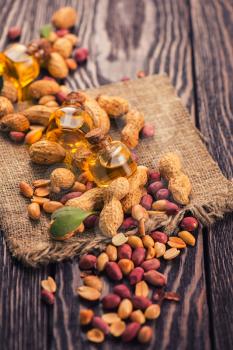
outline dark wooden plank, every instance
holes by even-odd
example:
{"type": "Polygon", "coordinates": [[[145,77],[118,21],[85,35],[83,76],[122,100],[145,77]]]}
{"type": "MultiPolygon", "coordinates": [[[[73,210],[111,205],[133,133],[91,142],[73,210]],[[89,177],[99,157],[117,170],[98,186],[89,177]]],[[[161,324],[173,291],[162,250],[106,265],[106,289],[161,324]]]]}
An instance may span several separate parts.
{"type": "MultiPolygon", "coordinates": [[[[233,25],[233,1],[205,1],[205,5],[200,1],[192,0],[191,5],[191,14],[193,30],[194,49],[195,71],[197,91],[197,104],[200,129],[208,141],[208,148],[212,156],[218,163],[224,174],[231,180],[233,174],[233,145],[232,141],[233,127],[233,66],[232,62],[233,50],[233,41],[232,37],[233,25]]],[[[233,339],[233,312],[232,304],[233,296],[232,267],[233,255],[230,235],[233,231],[233,215],[227,215],[225,219],[215,224],[205,235],[205,244],[207,273],[207,281],[209,285],[209,304],[211,308],[212,330],[212,337],[216,349],[228,349],[232,347],[233,339]]]]}
{"type": "MultiPolygon", "coordinates": [[[[189,39],[189,15],[188,6],[182,1],[175,2],[171,1],[134,1],[128,0],[115,2],[109,1],[87,1],[79,2],[81,11],[80,37],[83,45],[89,47],[91,54],[87,66],[82,68],[75,74],[74,79],[68,78],[70,86],[82,88],[96,86],[103,83],[120,80],[125,75],[135,77],[137,71],[141,69],[148,73],[168,73],[179,94],[194,116],[193,84],[191,60],[191,47],[189,39]]],[[[190,249],[175,262],[170,263],[163,267],[169,275],[169,283],[168,287],[181,293],[182,301],[179,305],[166,304],[163,309],[162,314],[155,326],[155,339],[149,348],[174,349],[206,349],[210,348],[208,316],[204,271],[202,234],[199,234],[198,243],[196,249],[190,249]]],[[[80,284],[77,260],[56,265],[56,280],[58,284],[58,294],[53,317],[54,321],[52,347],[58,349],[92,348],[85,340],[84,334],[80,332],[78,323],[79,302],[74,289],[80,284]]],[[[109,341],[102,348],[108,348],[112,346],[118,349],[122,348],[122,343],[109,341]]],[[[130,349],[138,345],[126,345],[130,349]]]]}
{"type": "MultiPolygon", "coordinates": [[[[47,308],[41,301],[40,296],[40,281],[51,274],[51,268],[32,269],[26,268],[10,256],[1,233],[0,252],[0,348],[6,350],[15,350],[36,349],[40,350],[49,348],[50,341],[49,332],[50,324],[52,320],[52,309],[47,308]]],[[[0,41],[0,49],[4,48],[7,42],[6,36],[8,28],[13,25],[17,25],[22,26],[23,30],[21,41],[27,42],[34,37],[35,33],[38,35],[38,29],[46,20],[47,5],[42,1],[38,9],[39,2],[25,1],[0,1],[1,8],[0,15],[0,30],[1,34],[0,41]]],[[[51,5],[49,10],[52,11],[51,5]]]]}
{"type": "Polygon", "coordinates": [[[40,281],[49,274],[49,268],[36,269],[26,268],[10,256],[2,236],[1,235],[0,242],[0,329],[0,348],[6,350],[40,349],[46,349],[49,340],[48,336],[49,316],[50,310],[44,305],[42,305],[40,298],[40,281]]]}

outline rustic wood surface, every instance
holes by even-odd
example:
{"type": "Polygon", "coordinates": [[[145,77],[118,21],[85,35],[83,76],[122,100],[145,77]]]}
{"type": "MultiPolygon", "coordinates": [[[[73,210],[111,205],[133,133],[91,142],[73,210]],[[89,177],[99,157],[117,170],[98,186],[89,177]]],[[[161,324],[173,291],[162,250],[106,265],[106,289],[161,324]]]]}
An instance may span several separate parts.
{"type": "MultiPolygon", "coordinates": [[[[232,124],[233,66],[232,59],[233,1],[207,0],[204,5],[201,0],[165,0],[79,0],[75,1],[49,0],[0,0],[1,7],[0,16],[0,49],[6,45],[7,28],[13,25],[20,25],[23,29],[21,41],[26,42],[38,35],[38,30],[43,24],[48,23],[53,11],[62,5],[69,4],[76,7],[79,12],[79,20],[76,30],[80,37],[81,45],[90,48],[90,58],[88,63],[67,79],[67,83],[73,88],[93,87],[110,82],[119,81],[124,75],[135,79],[137,71],[142,70],[149,74],[166,72],[169,76],[183,102],[188,108],[195,123],[206,137],[208,149],[227,177],[232,178],[232,124]]],[[[233,227],[232,216],[228,216],[203,234],[200,229],[196,248],[187,250],[179,259],[163,266],[169,277],[169,288],[180,293],[183,300],[177,305],[168,302],[163,308],[162,314],[156,323],[154,341],[146,348],[155,349],[230,349],[233,339],[233,318],[232,301],[233,297],[232,274],[233,255],[230,235],[233,227]]],[[[0,348],[5,350],[50,349],[88,349],[97,348],[87,343],[78,325],[79,300],[75,295],[75,290],[79,283],[79,272],[77,260],[52,265],[36,270],[26,268],[10,257],[2,236],[0,246],[0,348]],[[40,280],[49,275],[55,277],[58,287],[55,306],[48,307],[40,302],[40,280]]],[[[101,348],[120,349],[123,345],[119,342],[107,341],[101,348]]],[[[126,345],[128,349],[139,348],[139,344],[126,345]]],[[[105,292],[110,287],[105,283],[105,292]]]]}

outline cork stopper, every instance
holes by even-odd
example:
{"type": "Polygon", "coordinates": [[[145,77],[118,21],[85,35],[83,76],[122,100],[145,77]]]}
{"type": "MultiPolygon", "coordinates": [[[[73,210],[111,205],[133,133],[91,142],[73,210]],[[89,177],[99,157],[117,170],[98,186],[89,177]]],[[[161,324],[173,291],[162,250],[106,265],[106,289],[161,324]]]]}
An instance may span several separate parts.
{"type": "Polygon", "coordinates": [[[78,105],[76,104],[81,105],[86,101],[86,96],[82,92],[78,91],[77,92],[73,91],[66,96],[66,101],[64,102],[71,104],[78,105]]]}
{"type": "Polygon", "coordinates": [[[52,49],[51,44],[48,40],[41,38],[43,39],[36,39],[29,43],[27,47],[27,53],[34,56],[36,58],[41,62],[45,61],[50,56],[52,49]]]}
{"type": "Polygon", "coordinates": [[[104,134],[102,129],[100,128],[96,128],[94,129],[93,129],[85,135],[85,138],[90,142],[88,143],[94,144],[92,145],[98,144],[105,140],[106,138],[106,136],[104,134]]]}

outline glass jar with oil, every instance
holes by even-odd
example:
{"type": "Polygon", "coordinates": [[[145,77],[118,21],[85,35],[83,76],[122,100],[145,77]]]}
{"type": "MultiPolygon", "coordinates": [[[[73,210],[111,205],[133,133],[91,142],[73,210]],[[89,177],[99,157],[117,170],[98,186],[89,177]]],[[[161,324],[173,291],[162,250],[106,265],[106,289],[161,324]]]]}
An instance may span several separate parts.
{"type": "Polygon", "coordinates": [[[85,134],[89,132],[93,127],[94,123],[93,122],[92,112],[87,108],[83,104],[78,93],[73,92],[68,95],[66,100],[61,107],[51,114],[50,120],[47,128],[46,137],[48,140],[56,142],[62,145],[66,149],[67,153],[66,157],[65,162],[72,165],[73,158],[75,154],[83,153],[85,150],[88,151],[90,147],[89,141],[85,138],[85,134]]]}
{"type": "Polygon", "coordinates": [[[5,51],[0,53],[0,74],[4,79],[8,80],[14,84],[18,91],[18,99],[21,100],[24,98],[24,88],[34,80],[37,78],[40,72],[40,64],[50,53],[51,48],[49,42],[42,39],[38,39],[29,44],[28,47],[19,43],[11,44],[5,51]]]}
{"type": "Polygon", "coordinates": [[[86,138],[91,145],[92,153],[86,160],[88,166],[88,170],[92,176],[96,184],[100,187],[105,187],[109,185],[113,180],[119,177],[129,177],[135,172],[137,168],[137,164],[133,159],[130,151],[125,144],[119,141],[114,141],[108,136],[104,136],[101,129],[94,129],[86,134],[86,138]]]}

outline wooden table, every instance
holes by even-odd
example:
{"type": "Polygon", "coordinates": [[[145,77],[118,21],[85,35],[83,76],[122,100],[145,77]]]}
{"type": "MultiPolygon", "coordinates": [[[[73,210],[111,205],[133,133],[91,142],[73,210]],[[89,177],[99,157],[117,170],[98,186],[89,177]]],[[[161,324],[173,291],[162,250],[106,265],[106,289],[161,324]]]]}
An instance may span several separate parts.
{"type": "MultiPolygon", "coordinates": [[[[146,74],[167,72],[184,104],[190,111],[193,121],[204,135],[209,151],[227,177],[232,178],[233,74],[233,4],[232,0],[131,0],[80,0],[74,1],[52,0],[1,0],[0,23],[0,48],[5,47],[7,28],[13,25],[19,25],[23,27],[22,42],[27,42],[38,35],[38,30],[43,24],[48,23],[53,11],[61,5],[70,4],[76,7],[79,13],[77,32],[80,37],[80,44],[90,49],[90,58],[86,66],[80,68],[75,75],[68,78],[67,82],[73,89],[97,86],[105,83],[119,81],[124,75],[135,79],[137,71],[144,70],[146,74]]],[[[233,223],[231,215],[226,215],[224,219],[215,224],[212,228],[199,233],[196,249],[190,249],[180,258],[168,265],[169,277],[169,287],[181,294],[182,300],[178,306],[168,302],[164,307],[162,313],[155,326],[155,338],[149,349],[222,349],[230,349],[233,342],[233,312],[232,303],[233,295],[232,272],[233,253],[232,244],[232,233],[233,223]]],[[[51,265],[38,269],[26,268],[9,256],[3,237],[1,237],[0,254],[0,348],[4,350],[51,349],[84,349],[95,348],[86,343],[78,325],[79,302],[74,293],[79,277],[77,260],[51,265]],[[42,304],[40,298],[40,280],[49,275],[55,277],[58,287],[55,304],[52,308],[42,304]]],[[[108,341],[101,348],[121,349],[122,343],[108,341]]],[[[139,344],[127,345],[127,349],[139,348],[139,344]]]]}

